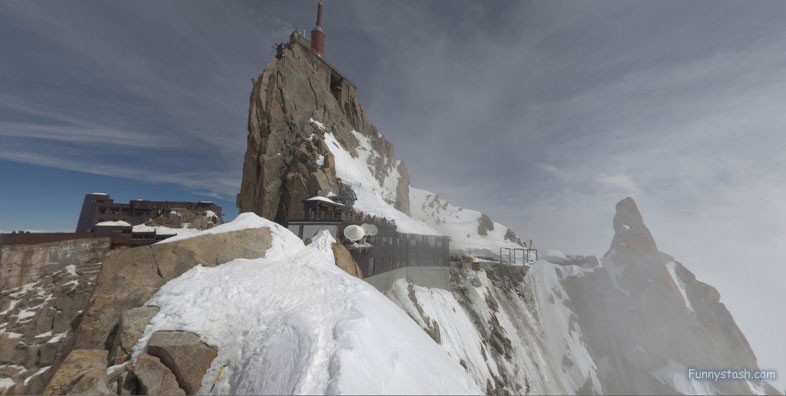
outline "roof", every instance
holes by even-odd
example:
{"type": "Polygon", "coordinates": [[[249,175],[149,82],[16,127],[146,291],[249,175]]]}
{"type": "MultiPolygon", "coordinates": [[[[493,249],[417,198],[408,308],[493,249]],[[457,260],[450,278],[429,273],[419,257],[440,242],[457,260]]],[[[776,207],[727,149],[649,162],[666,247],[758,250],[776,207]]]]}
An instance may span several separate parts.
{"type": "Polygon", "coordinates": [[[331,205],[340,206],[346,206],[344,205],[331,200],[328,198],[320,196],[315,196],[308,199],[304,200],[304,202],[311,201],[320,201],[331,205]]]}
{"type": "Polygon", "coordinates": [[[105,221],[103,222],[97,223],[96,226],[104,226],[117,227],[121,226],[125,227],[129,227],[131,226],[128,222],[124,221],[105,221]]]}

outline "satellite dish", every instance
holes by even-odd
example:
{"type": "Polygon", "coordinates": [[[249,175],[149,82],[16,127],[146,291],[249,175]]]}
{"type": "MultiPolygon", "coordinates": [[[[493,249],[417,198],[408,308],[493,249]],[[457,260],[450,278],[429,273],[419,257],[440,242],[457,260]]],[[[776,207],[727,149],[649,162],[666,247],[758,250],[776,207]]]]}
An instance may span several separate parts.
{"type": "Polygon", "coordinates": [[[364,234],[369,236],[373,236],[377,235],[378,231],[377,225],[365,223],[360,226],[364,231],[366,233],[364,234]]]}
{"type": "Polygon", "coordinates": [[[365,236],[365,230],[359,226],[355,225],[348,225],[344,230],[344,236],[351,241],[355,242],[361,239],[365,236]]]}

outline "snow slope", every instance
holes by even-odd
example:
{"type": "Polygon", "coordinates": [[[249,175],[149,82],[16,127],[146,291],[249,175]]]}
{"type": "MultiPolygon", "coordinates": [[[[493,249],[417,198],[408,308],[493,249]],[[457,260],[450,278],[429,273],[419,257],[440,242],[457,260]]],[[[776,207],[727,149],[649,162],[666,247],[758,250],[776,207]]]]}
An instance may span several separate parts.
{"type": "MultiPolygon", "coordinates": [[[[400,176],[397,166],[380,181],[374,175],[372,170],[375,163],[385,163],[391,161],[373,149],[371,141],[368,137],[355,131],[350,131],[359,143],[354,157],[336,138],[332,133],[325,132],[325,142],[335,159],[336,176],[352,187],[358,198],[354,206],[357,210],[394,220],[400,232],[433,235],[446,235],[452,237],[451,250],[465,249],[484,250],[488,254],[499,254],[499,247],[522,247],[505,238],[508,227],[494,221],[494,229],[489,231],[487,235],[479,235],[478,228],[480,212],[459,207],[440,199],[436,195],[425,190],[409,187],[410,216],[395,208],[396,190],[400,176]]],[[[312,118],[311,122],[324,130],[324,125],[312,118]]]]}
{"type": "Polygon", "coordinates": [[[508,227],[493,221],[494,227],[485,236],[478,233],[479,219],[483,213],[477,211],[456,206],[440,198],[435,194],[428,191],[410,186],[410,213],[413,218],[433,226],[443,234],[451,237],[451,250],[461,249],[481,250],[488,250],[491,254],[498,255],[500,247],[521,248],[521,246],[505,238],[508,227]]]}
{"type": "Polygon", "coordinates": [[[335,240],[324,231],[308,246],[285,228],[247,212],[232,222],[203,232],[221,232],[254,226],[270,227],[274,244],[261,259],[239,259],[214,267],[197,266],[164,285],[147,304],[161,307],[160,311],[152,320],[134,349],[136,357],[143,350],[153,332],[161,330],[183,330],[196,333],[207,343],[218,348],[219,354],[202,380],[202,390],[206,392],[222,365],[227,364],[213,393],[220,394],[381,394],[475,394],[482,393],[457,362],[449,357],[398,307],[368,284],[343,272],[335,265],[331,246],[335,240]]]}
{"type": "Polygon", "coordinates": [[[506,393],[523,394],[571,394],[582,388],[586,392],[600,392],[601,386],[597,376],[597,368],[584,342],[581,330],[575,323],[575,317],[568,306],[568,297],[560,283],[562,267],[543,261],[536,261],[523,281],[514,287],[497,285],[482,271],[454,270],[455,292],[409,285],[405,280],[398,280],[387,294],[425,329],[432,321],[438,323],[442,348],[457,361],[463,361],[469,373],[480,387],[494,389],[498,382],[504,384],[506,393]],[[493,340],[495,326],[501,330],[501,336],[511,341],[509,355],[495,350],[493,340]],[[476,275],[480,281],[480,287],[469,286],[469,280],[476,275]]]}
{"type": "Polygon", "coordinates": [[[351,131],[360,143],[357,149],[357,157],[352,156],[335,137],[332,133],[325,133],[325,141],[335,159],[336,176],[352,187],[357,196],[354,208],[363,212],[383,217],[395,221],[400,232],[430,235],[443,235],[438,229],[424,222],[412,218],[394,207],[396,196],[396,187],[400,176],[396,170],[386,176],[381,184],[375,177],[369,165],[382,158],[372,147],[369,138],[355,131],[351,131]]]}

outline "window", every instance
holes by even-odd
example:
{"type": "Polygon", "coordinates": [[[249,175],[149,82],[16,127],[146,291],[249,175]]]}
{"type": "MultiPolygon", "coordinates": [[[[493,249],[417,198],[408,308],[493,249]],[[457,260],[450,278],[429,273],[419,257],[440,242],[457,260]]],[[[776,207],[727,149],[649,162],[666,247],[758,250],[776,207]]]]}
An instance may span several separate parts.
{"type": "Polygon", "coordinates": [[[374,274],[374,257],[370,257],[368,261],[368,274],[369,276],[374,274]]]}

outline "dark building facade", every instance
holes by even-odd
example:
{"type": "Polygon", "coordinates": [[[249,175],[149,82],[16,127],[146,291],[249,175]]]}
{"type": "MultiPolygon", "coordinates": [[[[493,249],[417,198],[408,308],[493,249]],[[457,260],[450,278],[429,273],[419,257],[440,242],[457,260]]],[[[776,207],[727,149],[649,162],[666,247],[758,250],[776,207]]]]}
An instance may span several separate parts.
{"type": "Polygon", "coordinates": [[[211,202],[180,202],[135,200],[125,204],[121,203],[115,203],[107,194],[99,193],[92,193],[85,196],[77,226],[76,232],[93,232],[96,224],[107,221],[124,221],[132,225],[138,225],[176,208],[190,209],[200,211],[212,211],[221,219],[221,207],[211,202]]]}
{"type": "Polygon", "coordinates": [[[444,236],[402,233],[398,232],[395,223],[386,219],[368,215],[322,197],[314,197],[304,201],[304,218],[288,221],[288,229],[305,241],[310,241],[319,231],[326,230],[345,246],[359,266],[365,278],[371,276],[407,266],[449,266],[450,255],[449,250],[450,237],[444,236]],[[367,236],[355,243],[344,238],[344,229],[349,225],[373,224],[378,228],[375,236],[367,236]]]}

